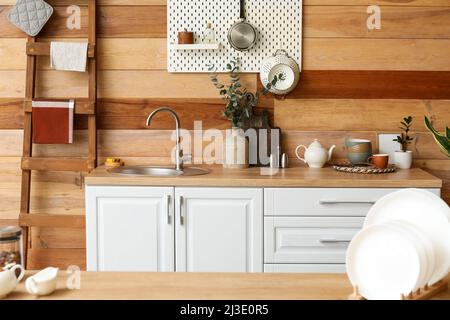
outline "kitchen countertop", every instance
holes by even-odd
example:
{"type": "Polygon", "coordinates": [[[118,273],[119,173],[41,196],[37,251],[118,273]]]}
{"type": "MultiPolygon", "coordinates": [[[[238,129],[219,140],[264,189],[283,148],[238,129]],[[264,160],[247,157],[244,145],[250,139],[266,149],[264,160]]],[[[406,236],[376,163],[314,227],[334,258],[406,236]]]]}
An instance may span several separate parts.
{"type": "Polygon", "coordinates": [[[208,174],[199,176],[163,177],[135,176],[125,176],[111,173],[104,167],[97,168],[85,178],[85,184],[90,185],[170,186],[215,187],[293,187],[356,188],[441,188],[443,181],[419,168],[414,168],[410,170],[399,170],[395,173],[383,174],[357,174],[338,172],[330,167],[319,169],[313,169],[300,167],[281,169],[275,175],[261,175],[260,168],[238,169],[225,169],[221,166],[202,166],[212,171],[208,174]]]}
{"type": "MultiPolygon", "coordinates": [[[[228,300],[236,299],[247,300],[334,300],[347,299],[348,295],[352,293],[352,288],[345,274],[300,274],[210,273],[119,273],[81,272],[81,290],[71,290],[65,289],[68,275],[61,271],[59,275],[57,290],[50,296],[37,298],[26,293],[23,280],[14,293],[9,294],[8,299],[63,299],[104,300],[114,299],[153,300],[228,300]]],[[[434,297],[436,299],[450,299],[450,289],[434,297]]],[[[27,271],[28,275],[33,274],[27,271]]]]}

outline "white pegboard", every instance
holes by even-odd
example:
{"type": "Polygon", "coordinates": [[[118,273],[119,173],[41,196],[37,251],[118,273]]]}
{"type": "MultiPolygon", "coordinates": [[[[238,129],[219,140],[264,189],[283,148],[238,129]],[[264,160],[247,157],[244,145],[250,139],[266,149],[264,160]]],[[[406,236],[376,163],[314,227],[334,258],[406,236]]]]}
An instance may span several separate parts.
{"type": "Polygon", "coordinates": [[[231,47],[227,37],[229,28],[239,20],[240,4],[239,0],[168,0],[168,72],[208,72],[209,65],[214,65],[219,72],[223,72],[227,63],[233,58],[239,58],[241,72],[259,72],[260,66],[263,60],[274,53],[278,49],[285,49],[291,57],[295,59],[301,68],[302,36],[302,0],[245,0],[247,21],[257,28],[259,35],[258,42],[250,51],[240,52],[231,47]],[[171,44],[176,44],[178,32],[184,29],[195,32],[196,36],[196,42],[200,42],[204,30],[208,22],[211,22],[215,31],[217,41],[221,43],[221,48],[217,50],[178,50],[171,48],[171,44]]]}

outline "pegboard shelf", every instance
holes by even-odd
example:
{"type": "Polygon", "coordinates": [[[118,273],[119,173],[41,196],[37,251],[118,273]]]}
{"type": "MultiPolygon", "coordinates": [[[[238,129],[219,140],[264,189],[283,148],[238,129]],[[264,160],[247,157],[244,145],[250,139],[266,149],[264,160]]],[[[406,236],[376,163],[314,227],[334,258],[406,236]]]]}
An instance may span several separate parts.
{"type": "Polygon", "coordinates": [[[245,10],[247,21],[253,25],[258,31],[257,43],[249,51],[243,52],[237,51],[229,44],[227,34],[233,24],[240,20],[240,0],[168,0],[167,12],[168,26],[167,30],[168,60],[167,68],[169,72],[200,73],[208,73],[211,66],[215,66],[218,72],[226,72],[226,66],[231,60],[238,59],[241,73],[258,73],[264,60],[274,54],[277,49],[284,49],[297,63],[301,70],[302,64],[301,58],[302,48],[302,0],[283,0],[279,1],[267,0],[245,0],[245,10]],[[201,43],[204,32],[209,22],[215,32],[216,40],[220,45],[220,49],[180,49],[170,45],[178,43],[177,37],[179,32],[185,29],[194,33],[194,43],[201,43]]]}
{"type": "Polygon", "coordinates": [[[219,43],[214,43],[212,44],[172,44],[170,45],[170,49],[177,50],[218,50],[221,48],[221,44],[219,43]]]}

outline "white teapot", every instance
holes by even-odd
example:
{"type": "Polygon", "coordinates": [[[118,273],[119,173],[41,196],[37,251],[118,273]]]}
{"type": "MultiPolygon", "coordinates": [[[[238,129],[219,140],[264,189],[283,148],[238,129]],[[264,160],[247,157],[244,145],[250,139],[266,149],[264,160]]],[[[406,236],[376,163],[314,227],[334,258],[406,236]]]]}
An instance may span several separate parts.
{"type": "Polygon", "coordinates": [[[330,162],[334,149],[337,147],[334,145],[328,150],[323,147],[317,139],[307,148],[305,145],[299,145],[295,151],[297,158],[306,163],[309,167],[314,168],[322,168],[329,160],[330,162]],[[299,155],[299,151],[303,148],[305,149],[304,158],[299,155]]]}
{"type": "Polygon", "coordinates": [[[24,268],[20,265],[16,264],[10,264],[3,268],[4,271],[0,272],[0,299],[5,297],[9,294],[16,289],[17,285],[22,279],[24,276],[25,272],[24,268]],[[18,268],[21,270],[20,274],[17,278],[15,272],[18,268]]]}

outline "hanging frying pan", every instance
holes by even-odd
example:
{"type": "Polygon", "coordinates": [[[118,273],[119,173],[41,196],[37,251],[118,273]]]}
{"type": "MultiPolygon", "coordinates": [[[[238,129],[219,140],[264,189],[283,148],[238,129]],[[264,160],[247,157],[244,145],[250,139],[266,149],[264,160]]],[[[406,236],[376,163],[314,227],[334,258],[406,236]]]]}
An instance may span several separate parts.
{"type": "Polygon", "coordinates": [[[240,21],[236,22],[230,29],[228,33],[228,40],[231,46],[235,49],[239,51],[247,51],[253,47],[257,41],[258,33],[255,27],[246,21],[246,17],[245,10],[244,0],[240,0],[240,21]]]}

